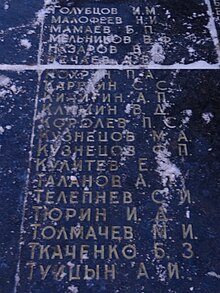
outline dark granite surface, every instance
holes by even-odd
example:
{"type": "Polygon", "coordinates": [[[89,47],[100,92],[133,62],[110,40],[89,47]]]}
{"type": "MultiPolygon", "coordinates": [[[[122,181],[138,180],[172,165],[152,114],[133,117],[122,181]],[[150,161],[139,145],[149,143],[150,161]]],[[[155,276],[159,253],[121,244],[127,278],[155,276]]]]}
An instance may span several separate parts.
{"type": "Polygon", "coordinates": [[[43,6],[43,1],[1,1],[0,6],[0,121],[1,158],[0,255],[0,293],[56,293],[141,292],[148,293],[183,292],[220,293],[219,180],[219,129],[220,115],[218,62],[220,54],[216,37],[219,29],[218,1],[123,1],[61,1],[57,4],[43,6]],[[68,237],[71,227],[83,227],[85,235],[90,226],[96,231],[105,226],[109,226],[109,236],[116,225],[115,239],[105,239],[102,234],[95,238],[94,233],[77,239],[68,237]],[[106,202],[82,201],[87,191],[107,193],[106,202]],[[145,7],[154,7],[158,22],[153,24],[149,42],[143,39],[144,32],[149,31],[150,16],[145,7]],[[59,27],[58,21],[54,24],[52,40],[57,34],[54,30],[61,29],[62,38],[51,41],[51,22],[60,15],[65,16],[68,11],[68,16],[59,27]],[[76,45],[74,37],[106,37],[94,44],[81,42],[76,45]],[[156,223],[158,228],[167,224],[167,239],[158,236],[154,237],[153,228],[156,223]],[[102,21],[95,33],[93,24],[85,31],[85,16],[90,23],[92,17],[102,21]],[[94,256],[94,245],[105,245],[104,259],[94,256]],[[96,274],[94,278],[85,275],[86,268],[93,269],[100,264],[100,277],[96,274]],[[80,209],[91,209],[91,220],[79,218],[80,209]],[[105,266],[115,266],[116,276],[105,277],[105,266]],[[137,219],[127,220],[128,209],[137,208],[137,219]],[[96,220],[96,209],[106,209],[106,221],[101,218],[96,220]],[[132,203],[122,203],[123,192],[132,193],[132,203]],[[67,25],[83,31],[79,34],[63,32],[67,25]],[[76,245],[76,257],[65,255],[65,250],[76,245]],[[89,245],[89,252],[80,257],[79,250],[82,245],[89,245]],[[78,203],[69,202],[71,192],[78,192],[78,203]],[[115,192],[119,195],[113,204],[109,202],[109,192],[115,192]],[[133,237],[125,237],[124,230],[128,226],[133,228],[133,237]],[[109,257],[108,248],[117,244],[117,253],[109,257]],[[120,184],[112,184],[112,176],[120,176],[120,184]],[[193,230],[184,239],[183,226],[193,230]],[[83,184],[83,176],[92,176],[91,182],[83,184]],[[57,239],[49,234],[64,229],[57,239]],[[107,140],[100,141],[98,133],[107,134],[107,140]],[[76,214],[67,221],[66,210],[76,214]],[[181,189],[189,196],[181,202],[181,189]],[[44,214],[51,209],[55,209],[49,218],[44,214]],[[118,170],[111,169],[112,160],[118,166],[118,170]],[[75,139],[77,132],[83,137],[83,141],[75,139]],[[73,277],[80,268],[80,280],[73,277]],[[50,51],[51,44],[56,46],[57,52],[50,51]],[[43,190],[38,201],[37,189],[43,190]],[[64,216],[59,220],[53,220],[60,214],[64,216]],[[93,160],[90,170],[87,160],[93,160]],[[160,255],[155,256],[155,244],[160,255]],[[46,250],[40,254],[39,245],[46,250]],[[92,16],[87,8],[100,10],[93,10],[92,16]],[[140,266],[143,274],[138,278],[140,266]],[[60,201],[53,202],[60,194],[60,201]],[[102,98],[109,94],[110,100],[102,98]],[[46,193],[51,196],[46,202],[46,193]],[[48,226],[53,227],[47,230],[41,230],[48,226]],[[37,235],[32,234],[37,226],[37,235]],[[39,208],[39,219],[35,212],[39,208]],[[108,184],[101,186],[108,178],[108,184]],[[82,14],[74,14],[82,9],[82,14]],[[143,164],[138,166],[141,157],[143,164]],[[31,264],[34,269],[31,277],[31,264]],[[213,17],[209,12],[212,7],[213,17]]]}

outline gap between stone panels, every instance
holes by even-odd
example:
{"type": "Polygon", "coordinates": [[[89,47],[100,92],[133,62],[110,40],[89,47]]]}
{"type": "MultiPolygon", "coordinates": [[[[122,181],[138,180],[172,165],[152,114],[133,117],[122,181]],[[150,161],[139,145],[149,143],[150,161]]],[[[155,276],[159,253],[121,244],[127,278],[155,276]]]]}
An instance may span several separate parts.
{"type": "Polygon", "coordinates": [[[203,61],[199,61],[194,63],[188,64],[159,65],[155,64],[151,65],[67,65],[69,64],[63,65],[58,64],[40,65],[26,65],[16,64],[12,65],[8,64],[0,64],[0,71],[13,71],[17,72],[28,71],[36,71],[40,73],[46,70],[69,70],[67,69],[74,70],[98,70],[102,69],[111,70],[215,70],[220,69],[220,64],[209,64],[203,61]]]}

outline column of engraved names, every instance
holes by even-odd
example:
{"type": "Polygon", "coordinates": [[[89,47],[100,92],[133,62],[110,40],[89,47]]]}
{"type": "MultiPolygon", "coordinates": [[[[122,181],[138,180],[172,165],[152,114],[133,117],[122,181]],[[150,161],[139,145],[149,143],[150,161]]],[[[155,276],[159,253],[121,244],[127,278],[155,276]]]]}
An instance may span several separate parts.
{"type": "Polygon", "coordinates": [[[40,273],[42,280],[51,276],[57,280],[61,280],[64,276],[70,280],[74,280],[94,278],[115,279],[117,274],[117,263],[124,260],[129,261],[135,258],[137,253],[134,242],[132,221],[137,221],[136,211],[133,207],[133,194],[123,185],[123,157],[135,157],[134,134],[126,129],[127,121],[120,112],[123,104],[123,94],[117,92],[117,82],[112,80],[110,71],[101,70],[96,72],[85,70],[60,71],[48,72],[41,105],[37,116],[39,136],[35,167],[36,175],[33,184],[34,203],[32,207],[35,223],[31,225],[33,229],[33,238],[29,245],[31,262],[29,262],[30,272],[29,279],[33,278],[35,274],[40,273]],[[121,215],[121,206],[125,207],[126,213],[121,215]]]}
{"type": "MultiPolygon", "coordinates": [[[[173,139],[174,123],[175,117],[169,117],[169,83],[157,76],[156,72],[149,71],[139,72],[129,70],[123,73],[118,71],[59,70],[48,72],[45,82],[45,88],[37,117],[37,147],[34,153],[35,161],[33,168],[34,175],[32,180],[33,200],[31,211],[34,222],[31,226],[33,230],[32,239],[28,245],[30,250],[29,275],[30,280],[38,273],[43,280],[49,276],[59,280],[66,277],[70,280],[96,278],[115,279],[121,265],[129,264],[138,279],[160,278],[161,269],[165,270],[168,278],[183,278],[179,256],[184,260],[191,259],[194,255],[192,244],[194,238],[192,224],[179,222],[179,211],[175,213],[177,206],[187,211],[187,219],[191,202],[190,193],[181,182],[176,181],[174,173],[161,174],[161,182],[149,184],[150,175],[155,172],[149,166],[149,162],[155,158],[160,168],[165,164],[168,168],[173,167],[170,157],[168,142],[176,146],[175,155],[182,157],[188,156],[188,140],[184,127],[174,130],[177,134],[173,139]],[[153,242],[141,235],[141,228],[147,216],[151,224],[153,242]],[[176,247],[175,241],[182,233],[183,243],[176,247]],[[154,268],[149,267],[146,256],[153,260],[154,268]],[[143,135],[139,148],[137,141],[140,130],[143,135]],[[174,245],[177,250],[177,259],[172,255],[174,245]],[[152,86],[152,93],[145,90],[152,86]],[[127,175],[130,171],[131,179],[127,175]],[[146,214],[141,211],[145,208],[146,214]],[[141,240],[146,241],[144,246],[141,240]],[[126,91],[123,84],[127,85],[126,91]],[[176,234],[176,229],[181,232],[176,234]]],[[[158,171],[167,172],[163,168],[158,171]]]]}
{"type": "MultiPolygon", "coordinates": [[[[45,57],[50,64],[55,61],[61,64],[78,64],[87,65],[92,64],[96,65],[101,64],[149,64],[153,55],[158,56],[162,53],[159,45],[155,47],[155,43],[167,44],[171,41],[170,37],[166,37],[162,31],[165,24],[160,23],[160,34],[158,31],[157,16],[158,12],[156,7],[152,6],[124,6],[114,7],[110,6],[102,7],[93,7],[61,6],[57,5],[57,7],[53,8],[51,14],[46,21],[45,40],[46,52],[45,57]],[[123,15],[126,8],[129,18],[123,15]],[[155,55],[153,51],[157,51],[155,55]]],[[[155,62],[161,62],[155,59],[155,62]]]]}

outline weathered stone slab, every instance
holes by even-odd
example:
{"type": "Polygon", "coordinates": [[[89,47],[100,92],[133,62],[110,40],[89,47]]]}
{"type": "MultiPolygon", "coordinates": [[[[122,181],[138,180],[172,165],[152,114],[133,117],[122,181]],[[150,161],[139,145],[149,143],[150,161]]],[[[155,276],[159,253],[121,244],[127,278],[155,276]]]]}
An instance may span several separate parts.
{"type": "Polygon", "coordinates": [[[25,214],[24,231],[20,269],[20,284],[17,292],[42,292],[49,288],[54,292],[68,291],[69,287],[82,292],[91,292],[92,288],[101,292],[123,292],[127,291],[144,292],[168,290],[175,292],[176,285],[180,288],[178,292],[191,291],[205,292],[203,286],[215,288],[215,283],[210,284],[208,273],[212,270],[207,265],[207,254],[198,252],[212,243],[208,230],[208,219],[204,212],[207,202],[200,194],[217,194],[214,179],[207,188],[205,183],[201,186],[201,178],[206,177],[208,182],[212,176],[202,162],[208,160],[212,170],[216,168],[213,150],[215,146],[212,141],[214,133],[207,134],[207,130],[215,129],[217,120],[216,96],[218,87],[214,77],[218,76],[218,71],[172,71],[142,70],[138,71],[98,70],[55,70],[45,72],[42,79],[36,122],[31,174],[25,214]],[[205,79],[209,80],[203,85],[198,83],[205,79]],[[210,93],[207,101],[206,90],[210,93]],[[212,104],[207,105],[211,97],[212,104]]]}
{"type": "Polygon", "coordinates": [[[191,292],[211,293],[219,291],[219,202],[218,197],[219,181],[218,177],[219,169],[218,151],[219,143],[219,39],[218,1],[192,1],[185,3],[161,1],[46,1],[38,3],[3,1],[1,13],[0,95],[1,99],[0,126],[1,150],[1,237],[0,288],[2,293],[43,293],[140,292],[149,293],[168,292],[172,293],[191,292]]]}
{"type": "Polygon", "coordinates": [[[42,57],[43,63],[48,63],[58,62],[61,64],[76,64],[80,65],[95,64],[121,64],[125,65],[172,64],[176,63],[185,64],[204,61],[208,63],[217,63],[216,45],[213,39],[216,32],[209,18],[209,12],[206,1],[195,1],[187,2],[171,1],[167,4],[162,1],[129,1],[99,1],[98,5],[96,1],[62,1],[50,8],[51,12],[45,20],[44,41],[44,53],[42,57]]]}

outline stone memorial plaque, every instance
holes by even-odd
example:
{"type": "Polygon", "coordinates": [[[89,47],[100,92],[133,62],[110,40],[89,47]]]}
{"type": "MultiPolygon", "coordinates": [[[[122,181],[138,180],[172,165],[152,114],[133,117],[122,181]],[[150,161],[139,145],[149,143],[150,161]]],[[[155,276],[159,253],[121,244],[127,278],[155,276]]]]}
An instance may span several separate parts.
{"type": "Polygon", "coordinates": [[[96,293],[100,292],[113,293],[157,293],[161,292],[180,293],[191,292],[220,293],[219,180],[219,98],[220,82],[219,15],[220,1],[199,0],[183,3],[179,1],[87,0],[79,1],[47,0],[34,3],[23,1],[3,1],[0,12],[1,16],[0,96],[1,100],[0,132],[1,142],[1,224],[0,293],[96,293]]]}

